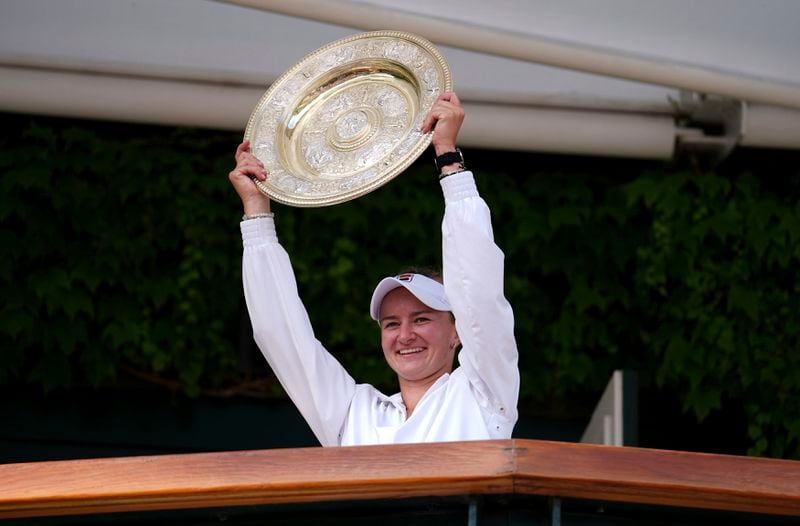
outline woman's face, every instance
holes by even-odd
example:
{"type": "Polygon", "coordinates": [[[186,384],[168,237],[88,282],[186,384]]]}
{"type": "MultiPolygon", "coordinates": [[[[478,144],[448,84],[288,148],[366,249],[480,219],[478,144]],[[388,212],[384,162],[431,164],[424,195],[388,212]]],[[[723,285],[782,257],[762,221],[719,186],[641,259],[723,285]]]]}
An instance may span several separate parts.
{"type": "Polygon", "coordinates": [[[402,381],[435,381],[443,374],[452,371],[455,350],[459,342],[452,316],[449,312],[433,310],[424,304],[403,287],[398,287],[387,294],[381,304],[379,320],[381,332],[381,343],[386,361],[402,381]]]}

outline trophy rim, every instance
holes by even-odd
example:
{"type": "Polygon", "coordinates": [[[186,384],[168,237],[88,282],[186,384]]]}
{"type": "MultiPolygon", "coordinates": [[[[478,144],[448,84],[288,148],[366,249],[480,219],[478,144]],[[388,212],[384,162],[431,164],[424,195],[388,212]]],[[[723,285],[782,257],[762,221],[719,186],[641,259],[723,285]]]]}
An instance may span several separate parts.
{"type": "MultiPolygon", "coordinates": [[[[432,134],[423,134],[413,126],[419,124],[439,95],[452,90],[452,77],[446,60],[431,42],[415,34],[401,31],[372,31],[354,35],[334,41],[308,54],[279,77],[264,93],[249,117],[243,138],[250,141],[251,151],[264,165],[269,175],[265,182],[253,179],[259,190],[273,200],[287,205],[301,207],[319,207],[337,204],[356,199],[382,186],[407,169],[430,145],[432,134]],[[305,82],[307,87],[335,72],[343,78],[357,75],[367,62],[400,68],[409,78],[397,83],[418,86],[416,91],[409,89],[405,96],[413,110],[401,141],[397,140],[383,158],[392,160],[377,162],[361,173],[353,164],[339,163],[350,175],[341,178],[331,177],[324,178],[303,160],[286,161],[298,157],[299,146],[286,147],[286,143],[291,133],[288,116],[310,120],[316,117],[311,109],[316,103],[314,90],[297,92],[283,106],[277,98],[289,91],[291,82],[305,82]],[[424,71],[418,71],[422,66],[412,67],[376,54],[341,63],[332,62],[323,68],[316,68],[310,77],[302,78],[310,67],[319,66],[315,62],[332,52],[345,50],[361,43],[387,42],[409,43],[417,49],[415,57],[432,66],[427,70],[435,70],[435,86],[422,90],[424,71]],[[260,125],[271,112],[274,125],[260,125]],[[278,185],[270,178],[277,172],[284,184],[278,185]],[[306,114],[298,110],[301,101],[306,114]],[[262,153],[261,146],[271,151],[267,154],[262,153]],[[425,99],[415,91],[426,93],[425,99]],[[319,186],[323,191],[314,191],[319,186]]],[[[377,86],[379,82],[386,82],[387,75],[373,75],[365,73],[357,80],[368,87],[377,86]]],[[[321,129],[312,128],[312,133],[322,133],[321,129]]],[[[327,92],[321,91],[320,100],[327,92]]]]}

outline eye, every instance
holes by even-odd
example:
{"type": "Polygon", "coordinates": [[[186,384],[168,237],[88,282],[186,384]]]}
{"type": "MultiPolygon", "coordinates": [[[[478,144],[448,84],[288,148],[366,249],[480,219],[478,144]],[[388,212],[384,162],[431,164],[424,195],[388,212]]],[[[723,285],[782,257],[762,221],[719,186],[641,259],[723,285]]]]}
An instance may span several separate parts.
{"type": "Polygon", "coordinates": [[[385,330],[396,328],[399,324],[395,321],[388,321],[383,324],[382,328],[385,330]]]}
{"type": "Polygon", "coordinates": [[[420,324],[430,321],[430,318],[424,317],[420,317],[415,318],[415,323],[420,324]]]}

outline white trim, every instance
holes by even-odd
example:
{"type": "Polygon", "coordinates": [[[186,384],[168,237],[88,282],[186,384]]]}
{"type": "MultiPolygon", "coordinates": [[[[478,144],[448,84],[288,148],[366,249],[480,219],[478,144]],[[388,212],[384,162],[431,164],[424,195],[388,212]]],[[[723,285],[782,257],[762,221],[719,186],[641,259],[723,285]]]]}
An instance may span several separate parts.
{"type": "MultiPolygon", "coordinates": [[[[251,110],[263,94],[263,90],[255,88],[148,78],[102,75],[60,71],[0,67],[0,109],[14,112],[169,125],[184,125],[243,131],[251,110]]],[[[459,140],[465,147],[528,151],[535,151],[665,159],[671,157],[674,138],[674,128],[671,117],[595,111],[569,110],[465,102],[468,116],[459,140]]]]}
{"type": "Polygon", "coordinates": [[[395,8],[387,8],[344,0],[218,0],[225,2],[313,20],[366,30],[391,29],[413,32],[438,44],[511,58],[602,75],[627,79],[738,99],[796,108],[800,108],[800,85],[774,80],[744,76],[736,73],[674,62],[658,58],[587,46],[540,36],[522,34],[469,24],[456,20],[434,19],[395,8]]]}

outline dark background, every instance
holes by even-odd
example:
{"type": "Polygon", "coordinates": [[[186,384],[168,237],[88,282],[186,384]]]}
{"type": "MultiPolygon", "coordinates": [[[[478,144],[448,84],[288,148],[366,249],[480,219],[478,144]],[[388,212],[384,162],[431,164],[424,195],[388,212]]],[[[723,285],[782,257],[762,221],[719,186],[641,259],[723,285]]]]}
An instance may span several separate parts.
{"type": "MultiPolygon", "coordinates": [[[[317,444],[254,347],[240,289],[240,205],[227,180],[239,134],[209,130],[182,129],[1,114],[4,132],[0,139],[0,352],[0,462],[86,457],[304,446],[317,444]]],[[[800,455],[800,301],[800,177],[797,152],[739,150],[715,167],[704,167],[700,159],[683,159],[671,163],[469,150],[464,154],[493,213],[495,237],[506,255],[506,292],[514,308],[522,378],[521,417],[515,436],[577,441],[613,369],[636,371],[639,379],[639,445],[646,447],[795,458],[800,455]]],[[[298,283],[320,340],[346,365],[356,379],[392,391],[397,388],[379,350],[377,331],[367,313],[368,298],[377,279],[410,264],[440,265],[441,196],[428,152],[408,171],[375,192],[346,204],[314,210],[275,206],[279,238],[292,256],[298,283]]]]}

